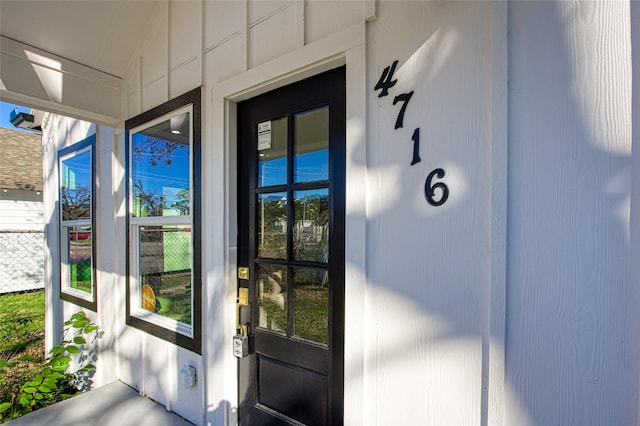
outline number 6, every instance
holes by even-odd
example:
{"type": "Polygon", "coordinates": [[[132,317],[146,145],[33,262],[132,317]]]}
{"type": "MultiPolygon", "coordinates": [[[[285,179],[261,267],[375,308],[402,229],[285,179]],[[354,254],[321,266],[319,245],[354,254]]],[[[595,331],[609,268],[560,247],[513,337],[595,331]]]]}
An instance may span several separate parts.
{"type": "Polygon", "coordinates": [[[445,175],[445,170],[439,168],[432,171],[428,176],[425,183],[425,195],[428,202],[433,206],[440,206],[444,204],[447,200],[449,195],[449,191],[447,185],[442,182],[439,182],[432,185],[432,180],[436,174],[438,178],[443,178],[445,175]],[[440,189],[442,193],[439,200],[434,200],[435,190],[440,189]]]}

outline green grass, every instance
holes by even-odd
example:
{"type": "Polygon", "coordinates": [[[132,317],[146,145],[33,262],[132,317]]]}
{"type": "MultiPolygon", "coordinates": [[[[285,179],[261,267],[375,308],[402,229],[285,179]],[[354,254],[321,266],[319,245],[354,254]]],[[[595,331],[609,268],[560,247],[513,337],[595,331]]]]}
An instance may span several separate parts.
{"type": "Polygon", "coordinates": [[[302,286],[295,289],[295,296],[296,300],[295,307],[295,319],[294,323],[295,329],[294,333],[297,337],[323,344],[328,344],[328,288],[317,286],[302,286]]]}
{"type": "Polygon", "coordinates": [[[45,307],[44,291],[16,294],[0,295],[0,359],[8,361],[14,361],[24,355],[31,355],[38,362],[26,363],[21,363],[0,377],[0,401],[10,401],[14,396],[19,394],[22,384],[37,373],[39,364],[44,361],[44,323],[45,307]]]}
{"type": "Polygon", "coordinates": [[[4,295],[0,296],[0,359],[8,359],[26,354],[39,358],[44,358],[43,344],[44,340],[44,319],[45,307],[44,290],[35,292],[4,295]]]}
{"type": "MultiPolygon", "coordinates": [[[[307,285],[296,287],[294,291],[295,302],[294,309],[294,336],[302,339],[311,341],[322,344],[328,344],[328,314],[329,310],[328,301],[328,288],[319,286],[307,285]]],[[[287,317],[286,301],[284,307],[276,305],[268,296],[260,300],[265,327],[275,331],[286,333],[287,317]]]]}

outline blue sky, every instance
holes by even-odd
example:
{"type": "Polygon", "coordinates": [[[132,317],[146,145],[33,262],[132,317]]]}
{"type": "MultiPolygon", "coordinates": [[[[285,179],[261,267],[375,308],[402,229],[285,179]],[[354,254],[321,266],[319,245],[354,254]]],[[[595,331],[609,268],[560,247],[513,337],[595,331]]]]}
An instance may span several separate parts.
{"type": "Polygon", "coordinates": [[[11,124],[10,119],[10,115],[14,108],[18,108],[18,112],[24,112],[28,113],[30,110],[30,108],[20,106],[0,101],[0,127],[7,128],[15,130],[24,130],[15,127],[11,124]]]}

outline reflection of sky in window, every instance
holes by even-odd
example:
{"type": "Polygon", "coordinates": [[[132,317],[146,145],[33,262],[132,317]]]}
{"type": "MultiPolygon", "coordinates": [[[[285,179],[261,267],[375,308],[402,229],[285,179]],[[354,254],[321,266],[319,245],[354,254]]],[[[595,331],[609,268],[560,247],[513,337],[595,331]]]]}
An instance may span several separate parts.
{"type": "MultiPolygon", "coordinates": [[[[327,149],[316,151],[296,155],[294,161],[297,174],[293,177],[295,182],[309,182],[328,179],[328,150],[327,149]]],[[[284,156],[273,160],[259,162],[259,184],[261,187],[285,184],[287,180],[287,160],[284,156]]]]}
{"type": "Polygon", "coordinates": [[[326,149],[300,154],[296,154],[294,157],[294,182],[307,182],[328,179],[328,150],[326,149]]]}
{"type": "Polygon", "coordinates": [[[60,203],[62,215],[61,220],[68,220],[89,219],[91,215],[92,180],[91,151],[85,150],[61,160],[60,181],[60,203]]]}
{"type": "Polygon", "coordinates": [[[85,152],[63,160],[62,163],[62,179],[61,186],[66,189],[75,190],[82,187],[87,188],[91,187],[91,154],[89,150],[85,152]]]}
{"type": "Polygon", "coordinates": [[[189,188],[189,145],[158,139],[154,141],[155,148],[159,150],[152,153],[147,142],[148,136],[140,134],[134,134],[132,139],[132,179],[134,183],[140,182],[144,191],[148,194],[165,195],[168,205],[178,200],[176,195],[179,191],[189,188]],[[163,144],[169,144],[175,148],[171,153],[161,148],[163,144]]]}

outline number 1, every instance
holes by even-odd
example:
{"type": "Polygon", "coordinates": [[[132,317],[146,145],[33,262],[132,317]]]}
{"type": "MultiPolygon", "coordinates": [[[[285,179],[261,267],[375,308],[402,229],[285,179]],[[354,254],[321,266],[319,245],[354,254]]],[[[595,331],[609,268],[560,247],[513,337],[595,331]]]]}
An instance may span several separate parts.
{"type": "Polygon", "coordinates": [[[412,136],[413,144],[413,158],[411,164],[411,165],[415,165],[421,161],[419,154],[420,135],[419,128],[416,128],[412,136]]]}

